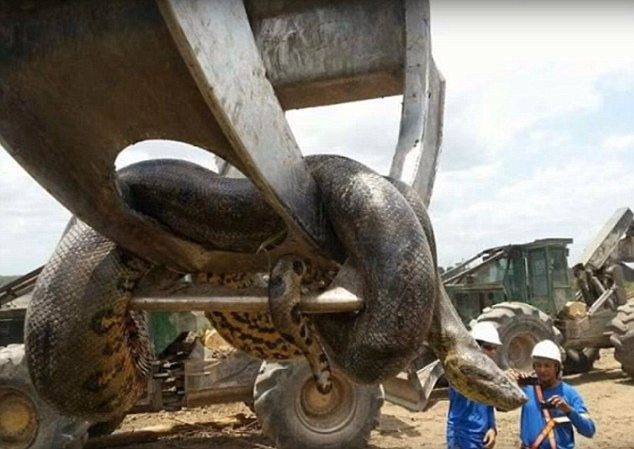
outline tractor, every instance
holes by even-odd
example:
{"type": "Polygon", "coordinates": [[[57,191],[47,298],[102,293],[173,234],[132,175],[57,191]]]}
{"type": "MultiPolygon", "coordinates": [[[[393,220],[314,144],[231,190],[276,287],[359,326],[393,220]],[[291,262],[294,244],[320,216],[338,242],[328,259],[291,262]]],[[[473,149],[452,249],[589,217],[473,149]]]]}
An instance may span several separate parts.
{"type": "MultiPolygon", "coordinates": [[[[319,212],[319,193],[286,120],[284,111],[403,94],[401,125],[389,175],[413,186],[428,205],[442,136],[445,83],[431,54],[429,5],[427,0],[378,1],[372,0],[310,0],[299,2],[283,0],[177,0],[91,1],[3,2],[0,11],[5,38],[0,43],[0,136],[4,148],[65,207],[91,227],[130,252],[184,274],[267,269],[269,260],[294,251],[332,259],[328,225],[319,212]],[[157,139],[187,143],[215,154],[220,161],[219,174],[248,176],[286,225],[288,233],[276,249],[247,255],[213,250],[169,232],[153,220],[127,208],[115,181],[114,168],[118,153],[138,142],[157,139]]],[[[360,387],[343,378],[334,382],[337,392],[326,400],[316,393],[305,364],[298,362],[264,364],[239,354],[222,360],[209,359],[204,349],[186,340],[165,345],[165,317],[158,319],[158,361],[139,410],[176,409],[180,407],[239,400],[252,402],[264,431],[280,448],[361,447],[366,443],[383,399],[380,387],[360,387]]],[[[81,446],[88,424],[94,433],[108,433],[119,420],[100,424],[66,421],[36,397],[28,379],[20,343],[24,305],[9,307],[12,300],[26,301],[38,274],[34,272],[2,289],[3,327],[7,334],[0,364],[0,446],[15,449],[81,446]]],[[[185,274],[173,290],[156,289],[132,299],[131,307],[149,312],[232,311],[266,310],[267,289],[227,291],[195,288],[185,274]]],[[[361,308],[363,302],[343,285],[302,301],[302,310],[318,313],[350,312],[361,308]]]]}
{"type": "MultiPolygon", "coordinates": [[[[579,262],[570,267],[568,263],[568,245],[574,241],[569,238],[546,238],[523,244],[510,244],[487,249],[442,273],[442,279],[449,297],[465,325],[471,326],[477,322],[490,322],[497,328],[503,344],[497,352],[497,362],[501,367],[530,371],[532,367],[531,351],[534,345],[542,339],[550,339],[558,343],[564,356],[564,372],[568,374],[588,372],[598,358],[600,348],[614,348],[616,358],[627,375],[634,377],[634,292],[627,290],[624,271],[631,271],[626,264],[634,261],[634,215],[628,207],[616,211],[586,248],[579,262]]],[[[424,411],[438,401],[447,399],[446,383],[442,369],[434,355],[423,350],[421,356],[413,364],[409,372],[387,381],[385,385],[386,399],[413,411],[424,411]]]]}
{"type": "Polygon", "coordinates": [[[444,275],[444,281],[453,302],[464,321],[492,322],[498,329],[503,345],[498,355],[500,366],[529,370],[531,366],[531,349],[538,340],[549,338],[560,344],[565,354],[564,371],[569,374],[589,371],[599,355],[600,348],[615,347],[615,357],[628,375],[634,376],[634,301],[628,301],[623,272],[627,267],[622,264],[634,261],[634,223],[632,211],[626,207],[616,211],[585,250],[580,261],[570,269],[567,260],[569,239],[543,239],[521,245],[510,245],[491,249],[479,254],[483,261],[469,270],[464,263],[444,275]]]}
{"type": "MultiPolygon", "coordinates": [[[[336,393],[324,398],[315,390],[310,369],[304,359],[278,363],[267,363],[232,348],[210,329],[210,324],[200,312],[149,312],[150,331],[156,356],[144,395],[128,414],[177,410],[220,403],[243,402],[255,411],[265,433],[277,441],[279,447],[294,447],[298,440],[306,444],[318,444],[329,441],[353,447],[365,445],[371,431],[377,424],[384,398],[382,386],[358,386],[339,374],[334,377],[336,393]]],[[[40,268],[0,288],[0,357],[0,443],[9,449],[46,448],[80,449],[89,438],[103,437],[115,431],[124,419],[125,414],[107,422],[89,422],[61,415],[38,396],[31,383],[24,355],[23,334],[25,316],[31,293],[40,268]]]]}
{"type": "MultiPolygon", "coordinates": [[[[614,347],[614,355],[627,375],[634,377],[634,291],[627,289],[625,272],[633,272],[626,264],[634,261],[634,216],[629,208],[621,208],[616,211],[586,248],[579,262],[570,267],[568,263],[568,245],[574,241],[568,238],[545,238],[522,244],[510,244],[487,249],[443,272],[441,276],[450,299],[465,325],[472,327],[477,322],[491,322],[497,329],[503,344],[497,352],[497,362],[503,369],[512,368],[525,371],[532,370],[531,354],[534,344],[543,339],[550,339],[558,343],[564,356],[564,373],[569,374],[588,372],[599,357],[599,349],[614,347]]],[[[408,372],[388,380],[384,385],[386,400],[414,411],[424,411],[440,400],[447,400],[447,385],[442,368],[433,354],[423,348],[420,357],[413,363],[408,372]]]]}

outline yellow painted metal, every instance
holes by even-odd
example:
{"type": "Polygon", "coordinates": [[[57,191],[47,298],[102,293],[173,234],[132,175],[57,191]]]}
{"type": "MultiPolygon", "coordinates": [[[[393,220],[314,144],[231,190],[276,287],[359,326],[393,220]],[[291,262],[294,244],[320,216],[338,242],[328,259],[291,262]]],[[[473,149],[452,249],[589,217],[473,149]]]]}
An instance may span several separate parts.
{"type": "Polygon", "coordinates": [[[0,386],[0,447],[7,449],[23,449],[27,448],[37,435],[38,425],[37,411],[31,399],[19,391],[12,388],[0,386]]]}

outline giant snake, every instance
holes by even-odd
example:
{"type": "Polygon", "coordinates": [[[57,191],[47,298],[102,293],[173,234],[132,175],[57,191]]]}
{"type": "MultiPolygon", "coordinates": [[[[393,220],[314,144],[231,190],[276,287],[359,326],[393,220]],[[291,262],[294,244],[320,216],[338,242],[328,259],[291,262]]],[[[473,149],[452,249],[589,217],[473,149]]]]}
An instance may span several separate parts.
{"type": "MultiPolygon", "coordinates": [[[[286,332],[282,335],[276,325],[285,326],[283,317],[266,313],[208,313],[214,325],[231,344],[264,359],[287,359],[308,351],[316,372],[315,360],[324,362],[323,355],[314,354],[322,345],[329,359],[357,382],[378,383],[404,370],[426,343],[440,358],[450,381],[468,396],[507,409],[519,406],[525,399],[519,390],[480,352],[455,313],[437,277],[433,234],[426,211],[416,193],[400,182],[384,178],[356,161],[336,156],[315,156],[304,159],[321,192],[324,212],[351,265],[361,278],[364,307],[358,313],[316,315],[310,321],[314,336],[322,344],[303,346],[286,332]]],[[[34,385],[43,397],[64,413],[94,420],[106,420],[124,413],[137,401],[145,385],[151,352],[143,315],[129,311],[129,301],[138,285],[155,266],[121,248],[79,220],[74,220],[38,279],[27,315],[26,334],[27,359],[34,385]]],[[[131,165],[117,173],[120,192],[128,205],[178,235],[213,248],[251,254],[286,231],[282,220],[275,214],[249,180],[223,178],[199,166],[182,161],[158,160],[131,165]]],[[[283,259],[273,262],[270,291],[298,299],[300,277],[293,278],[283,259]]],[[[315,261],[303,259],[309,272],[320,273],[315,261]]],[[[327,377],[317,384],[327,387],[327,377]]],[[[302,254],[288,256],[302,260],[302,254]]]]}

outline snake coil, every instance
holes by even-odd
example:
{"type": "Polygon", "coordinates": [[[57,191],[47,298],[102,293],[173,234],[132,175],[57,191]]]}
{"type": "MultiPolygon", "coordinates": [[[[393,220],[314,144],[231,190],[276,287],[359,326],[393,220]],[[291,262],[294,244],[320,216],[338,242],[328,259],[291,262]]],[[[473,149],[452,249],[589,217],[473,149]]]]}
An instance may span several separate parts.
{"type": "MultiPolygon", "coordinates": [[[[350,263],[362,277],[364,308],[358,313],[316,316],[315,324],[332,360],[350,377],[361,383],[379,383],[405,368],[418,353],[429,332],[432,320],[442,321],[443,317],[434,317],[438,293],[432,230],[425,211],[415,194],[400,183],[388,180],[357,162],[340,156],[311,156],[305,160],[321,192],[325,214],[350,263]]],[[[142,394],[152,352],[143,315],[131,312],[128,307],[136,286],[152,268],[151,264],[121,248],[77,219],[63,237],[37,282],[27,316],[26,333],[27,358],[34,385],[45,399],[67,414],[102,421],[125,413],[142,394]]],[[[197,165],[177,160],[154,160],[129,166],[118,173],[118,183],[126,201],[135,211],[150,217],[175,234],[211,248],[254,254],[261,244],[286,231],[283,222],[264,201],[260,193],[249,180],[223,178],[197,165]]],[[[221,334],[234,345],[260,357],[277,359],[299,355],[297,349],[286,344],[266,313],[257,314],[216,312],[209,315],[221,334]]],[[[445,342],[441,353],[451,346],[445,342]]]]}

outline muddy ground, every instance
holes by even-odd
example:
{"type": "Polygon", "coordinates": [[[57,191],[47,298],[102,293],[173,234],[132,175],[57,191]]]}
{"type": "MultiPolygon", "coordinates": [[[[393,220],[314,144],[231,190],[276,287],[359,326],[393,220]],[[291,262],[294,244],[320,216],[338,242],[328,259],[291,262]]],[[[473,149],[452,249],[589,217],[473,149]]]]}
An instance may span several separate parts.
{"type": "MultiPolygon", "coordinates": [[[[127,417],[120,429],[111,437],[90,442],[88,447],[93,449],[111,447],[132,449],[273,449],[272,443],[260,434],[258,423],[250,410],[241,404],[225,406],[216,406],[169,413],[132,415],[127,417]]],[[[626,378],[621,371],[610,350],[605,350],[594,371],[582,375],[568,376],[566,380],[577,387],[584,398],[597,425],[597,433],[593,441],[578,436],[577,449],[634,449],[634,382],[626,378]]],[[[372,433],[369,449],[443,448],[447,402],[443,400],[424,413],[413,413],[392,404],[383,406],[380,427],[372,433]]],[[[496,449],[517,448],[519,410],[508,413],[498,413],[499,438],[496,449]]]]}

